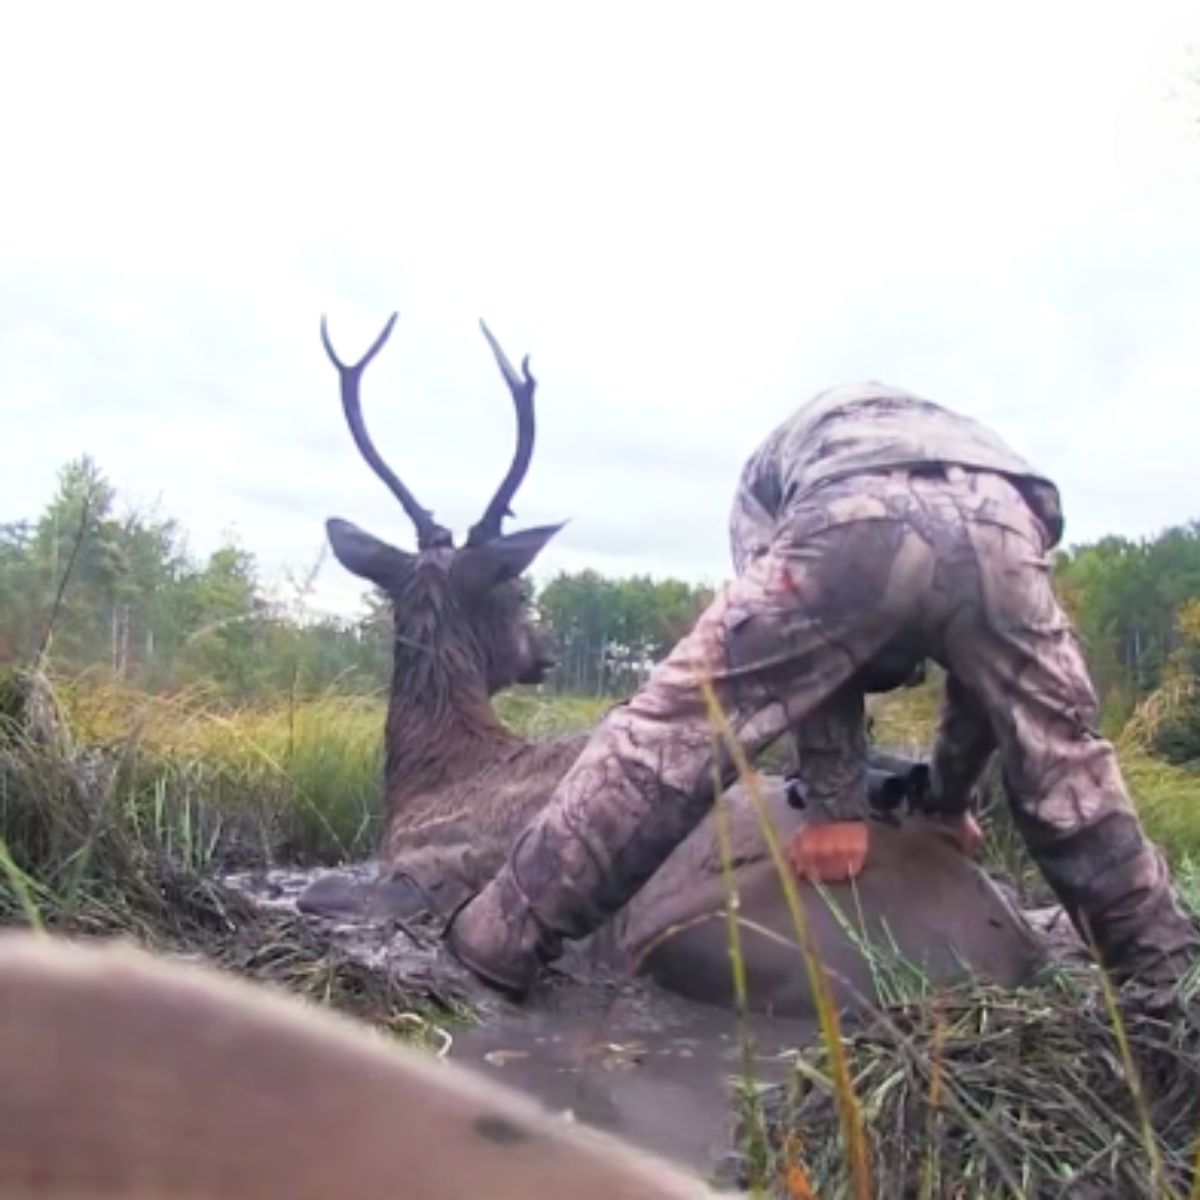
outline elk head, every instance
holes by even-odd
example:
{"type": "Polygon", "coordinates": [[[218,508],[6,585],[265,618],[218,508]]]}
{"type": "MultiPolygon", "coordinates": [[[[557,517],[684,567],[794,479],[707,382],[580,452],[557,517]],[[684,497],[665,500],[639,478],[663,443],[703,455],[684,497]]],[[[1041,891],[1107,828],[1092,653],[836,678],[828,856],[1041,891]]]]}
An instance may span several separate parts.
{"type": "Polygon", "coordinates": [[[519,579],[562,524],[502,533],[502,522],[528,469],[534,444],[534,393],[536,385],[525,358],[519,375],[484,322],[480,324],[511,393],[516,411],[518,431],[516,451],[507,473],[462,547],[456,549],[452,533],[434,520],[374,448],[363,421],[359,391],[361,375],[389,338],[398,314],[393,314],[363,358],[351,365],[341,361],[334,350],[323,318],[321,330],[325,350],[340,375],[342,405],[352,436],[366,462],[397,499],[416,529],[417,553],[406,552],[339,518],[327,520],[326,529],[334,554],[346,569],[376,585],[389,596],[393,607],[397,652],[415,650],[429,658],[443,651],[484,680],[489,696],[513,683],[539,683],[555,662],[548,640],[532,620],[519,579]]]}

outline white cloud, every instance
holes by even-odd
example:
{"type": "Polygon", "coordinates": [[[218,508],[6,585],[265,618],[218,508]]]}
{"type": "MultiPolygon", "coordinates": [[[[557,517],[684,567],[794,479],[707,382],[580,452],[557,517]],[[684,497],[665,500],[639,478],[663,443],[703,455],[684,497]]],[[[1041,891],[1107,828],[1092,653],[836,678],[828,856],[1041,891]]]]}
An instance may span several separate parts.
{"type": "MultiPolygon", "coordinates": [[[[574,518],[542,564],[720,577],[726,569],[725,511],[742,458],[775,422],[815,391],[847,378],[885,378],[981,416],[1063,483],[1072,536],[1144,531],[1200,514],[1191,468],[1198,428],[1200,93],[1184,80],[1200,20],[1191,3],[970,5],[615,3],[595,11],[548,3],[345,4],[308,15],[293,6],[212,4],[195,8],[114,2],[43,4],[8,14],[0,78],[5,185],[0,202],[0,391],[9,435],[0,478],[0,515],[31,514],[48,496],[58,464],[89,449],[121,487],[181,518],[201,551],[233,527],[272,572],[313,561],[329,513],[407,541],[397,506],[355,457],[315,331],[324,310],[343,355],[356,356],[395,307],[403,312],[391,345],[366,377],[365,402],[376,441],[438,518],[465,529],[509,460],[513,415],[475,322],[485,315],[514,358],[528,349],[539,381],[540,450],[516,507],[522,523],[574,518]]],[[[322,571],[322,603],[351,604],[361,589],[332,562],[322,571]]]]}

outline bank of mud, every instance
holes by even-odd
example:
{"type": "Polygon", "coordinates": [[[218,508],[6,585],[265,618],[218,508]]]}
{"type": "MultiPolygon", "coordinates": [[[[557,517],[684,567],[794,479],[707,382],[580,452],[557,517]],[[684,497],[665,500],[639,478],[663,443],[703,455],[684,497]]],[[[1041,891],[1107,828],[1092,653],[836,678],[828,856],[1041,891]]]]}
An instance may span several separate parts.
{"type": "Polygon", "coordinates": [[[758,1084],[787,1081],[797,1047],[813,1040],[815,1023],[756,1015],[742,1027],[733,1013],[673,996],[649,980],[619,979],[570,954],[523,1005],[512,1004],[481,985],[441,950],[435,927],[383,919],[342,923],[298,914],[294,902],[312,878],[303,871],[250,872],[228,877],[224,883],[267,915],[305,921],[334,947],[343,961],[378,978],[401,994],[430,997],[418,1019],[428,1023],[424,1037],[431,1050],[534,1097],[563,1120],[585,1122],[680,1163],[705,1177],[732,1185],[739,1181],[735,1096],[748,1067],[758,1084]]]}

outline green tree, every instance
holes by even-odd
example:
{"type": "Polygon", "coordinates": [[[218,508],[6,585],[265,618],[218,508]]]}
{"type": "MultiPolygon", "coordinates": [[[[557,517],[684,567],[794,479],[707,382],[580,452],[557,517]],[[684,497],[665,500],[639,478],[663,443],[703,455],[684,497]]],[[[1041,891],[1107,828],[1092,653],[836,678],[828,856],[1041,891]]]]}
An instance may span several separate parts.
{"type": "Polygon", "coordinates": [[[0,663],[30,659],[35,651],[41,634],[41,582],[35,570],[32,551],[33,531],[28,522],[20,521],[0,525],[0,663]]]}
{"type": "Polygon", "coordinates": [[[216,679],[239,696],[252,693],[260,663],[255,643],[262,632],[260,626],[268,614],[266,602],[259,595],[255,560],[250,553],[234,545],[225,545],[212,553],[203,569],[183,578],[182,606],[189,631],[183,645],[183,664],[193,677],[216,679]]]}
{"type": "Polygon", "coordinates": [[[574,574],[560,574],[545,587],[537,599],[542,619],[552,630],[560,648],[560,666],[554,678],[558,690],[596,694],[618,694],[636,688],[653,664],[664,656],[689,628],[712,593],[678,580],[654,581],[644,575],[612,580],[588,569],[574,574]]]}
{"type": "Polygon", "coordinates": [[[1177,617],[1190,601],[1200,595],[1200,523],[1192,522],[1165,530],[1156,537],[1136,541],[1112,536],[1060,555],[1056,563],[1056,586],[1075,622],[1104,702],[1107,723],[1114,726],[1127,716],[1135,704],[1160,686],[1182,638],[1177,617]]]}
{"type": "Polygon", "coordinates": [[[33,579],[34,608],[43,632],[51,626],[56,658],[77,667],[88,664],[91,649],[106,638],[111,613],[125,565],[110,515],[115,492],[91,458],[84,456],[67,464],[60,472],[57,492],[36,524],[29,550],[33,579]]]}

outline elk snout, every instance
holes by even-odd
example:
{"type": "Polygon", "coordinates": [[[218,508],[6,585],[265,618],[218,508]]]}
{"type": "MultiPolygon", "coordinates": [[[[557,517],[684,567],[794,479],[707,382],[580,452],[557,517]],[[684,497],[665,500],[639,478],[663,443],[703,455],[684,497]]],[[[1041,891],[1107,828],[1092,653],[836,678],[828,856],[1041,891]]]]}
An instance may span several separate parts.
{"type": "Polygon", "coordinates": [[[528,634],[527,649],[528,653],[524,656],[526,665],[518,679],[519,683],[532,684],[541,683],[558,664],[557,646],[551,636],[539,629],[530,628],[528,634]]]}

